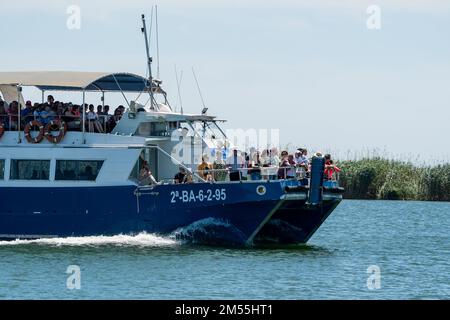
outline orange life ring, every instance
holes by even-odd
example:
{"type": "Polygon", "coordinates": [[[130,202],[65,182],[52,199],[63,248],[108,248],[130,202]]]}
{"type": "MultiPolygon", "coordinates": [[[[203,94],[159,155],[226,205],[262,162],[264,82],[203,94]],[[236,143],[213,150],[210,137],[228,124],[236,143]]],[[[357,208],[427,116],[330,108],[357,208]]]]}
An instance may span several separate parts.
{"type": "Polygon", "coordinates": [[[31,121],[25,126],[24,131],[25,136],[28,142],[33,144],[37,144],[41,142],[43,140],[44,136],[44,127],[39,121],[35,120],[31,121]],[[30,132],[33,127],[38,127],[39,129],[39,133],[34,139],[31,135],[30,132]]]}
{"type": "Polygon", "coordinates": [[[52,121],[51,121],[46,125],[44,130],[44,134],[48,141],[55,144],[60,143],[63,139],[67,131],[67,125],[64,121],[58,120],[54,120],[52,121]],[[59,131],[59,134],[55,136],[53,134],[52,136],[52,131],[59,131]]]}
{"type": "Polygon", "coordinates": [[[0,123],[0,139],[3,135],[5,130],[3,125],[4,124],[0,123]]]}

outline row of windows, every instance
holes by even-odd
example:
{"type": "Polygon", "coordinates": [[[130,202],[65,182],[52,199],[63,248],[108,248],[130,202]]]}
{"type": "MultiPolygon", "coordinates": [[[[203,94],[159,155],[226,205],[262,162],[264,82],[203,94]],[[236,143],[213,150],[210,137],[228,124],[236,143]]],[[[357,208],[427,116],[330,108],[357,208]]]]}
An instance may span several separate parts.
{"type": "MultiPolygon", "coordinates": [[[[87,161],[65,160],[56,160],[56,167],[55,180],[60,181],[95,181],[103,165],[103,161],[87,161]]],[[[49,180],[50,172],[50,160],[11,160],[10,180],[49,180]]],[[[4,179],[5,160],[0,160],[0,180],[4,179]]]]}

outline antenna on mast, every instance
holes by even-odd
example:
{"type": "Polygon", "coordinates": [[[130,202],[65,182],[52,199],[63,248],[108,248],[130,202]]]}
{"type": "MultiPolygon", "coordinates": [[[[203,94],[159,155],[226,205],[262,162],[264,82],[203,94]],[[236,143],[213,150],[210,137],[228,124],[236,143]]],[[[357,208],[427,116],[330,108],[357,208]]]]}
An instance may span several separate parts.
{"type": "Polygon", "coordinates": [[[197,77],[194,70],[194,67],[192,67],[192,71],[194,78],[196,82],[197,87],[202,103],[203,107],[202,114],[206,114],[206,113],[208,109],[205,104],[201,90],[199,84],[197,77]]]}
{"type": "Polygon", "coordinates": [[[158,14],[158,9],[157,5],[155,5],[155,9],[156,29],[156,39],[157,57],[157,78],[160,79],[160,65],[159,56],[160,58],[159,49],[159,33],[158,14]]]}
{"type": "Polygon", "coordinates": [[[154,10],[154,6],[152,6],[151,11],[150,21],[149,34],[148,32],[149,43],[151,43],[151,38],[153,34],[153,24],[154,10]]]}
{"type": "Polygon", "coordinates": [[[178,76],[177,67],[175,64],[175,71],[177,86],[178,92],[178,96],[181,109],[181,114],[184,114],[183,106],[182,102],[181,91],[180,92],[181,83],[183,76],[183,71],[181,71],[180,78],[178,76]]]}
{"type": "MultiPolygon", "coordinates": [[[[151,109],[154,109],[153,82],[152,70],[151,66],[152,62],[152,58],[150,55],[150,51],[149,40],[148,36],[147,31],[145,16],[146,15],[142,14],[142,20],[143,26],[141,30],[144,35],[145,39],[146,51],[148,67],[149,76],[150,88],[150,93],[151,109]]],[[[152,16],[153,14],[153,7],[152,9],[152,16]]]]}

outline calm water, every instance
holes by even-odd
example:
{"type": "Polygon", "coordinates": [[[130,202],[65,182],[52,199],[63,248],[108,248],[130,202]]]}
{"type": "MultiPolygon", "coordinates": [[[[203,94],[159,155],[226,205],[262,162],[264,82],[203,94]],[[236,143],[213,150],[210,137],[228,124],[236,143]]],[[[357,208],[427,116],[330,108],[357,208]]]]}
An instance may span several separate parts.
{"type": "Polygon", "coordinates": [[[178,243],[170,239],[147,235],[140,235],[134,238],[122,236],[107,238],[100,237],[52,240],[36,242],[0,243],[0,299],[55,299],[306,299],[450,299],[450,203],[344,201],[319,230],[308,245],[300,248],[280,249],[234,249],[195,247],[178,243]],[[69,265],[78,265],[81,270],[81,290],[68,290],[66,285],[67,277],[66,270],[69,265]],[[367,267],[377,265],[381,270],[381,289],[369,290],[367,286],[367,267]]]}

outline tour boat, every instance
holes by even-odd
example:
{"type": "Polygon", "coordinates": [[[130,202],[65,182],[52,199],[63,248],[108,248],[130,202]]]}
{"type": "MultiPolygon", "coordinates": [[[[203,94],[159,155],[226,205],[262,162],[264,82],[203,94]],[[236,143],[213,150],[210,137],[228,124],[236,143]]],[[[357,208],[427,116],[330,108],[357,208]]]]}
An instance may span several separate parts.
{"type": "MultiPolygon", "coordinates": [[[[250,179],[246,168],[224,168],[220,179],[207,179],[196,167],[198,157],[193,150],[199,147],[213,154],[218,151],[230,156],[232,147],[216,118],[205,113],[189,114],[173,111],[159,80],[130,73],[66,72],[0,72],[0,93],[11,109],[13,101],[20,101],[18,113],[0,114],[0,238],[9,240],[63,237],[104,236],[123,234],[135,235],[143,232],[174,236],[182,240],[213,245],[305,244],[342,200],[342,190],[336,181],[324,180],[324,158],[319,154],[312,158],[309,176],[297,174],[299,168],[292,168],[296,173],[294,177],[262,176],[250,179]],[[22,87],[35,87],[41,91],[44,104],[46,93],[54,92],[80,92],[81,107],[86,103],[86,94],[99,93],[104,101],[105,94],[122,92],[127,108],[111,130],[93,130],[84,111],[75,125],[69,125],[63,116],[54,116],[46,123],[42,123],[36,115],[22,119],[20,110],[25,107],[22,92],[22,87]],[[127,99],[127,94],[149,96],[150,103],[146,105],[127,99]],[[173,181],[180,168],[192,178],[188,181],[173,181]],[[186,161],[186,153],[192,154],[186,161]]],[[[211,170],[212,177],[218,173],[211,170]]]]}

